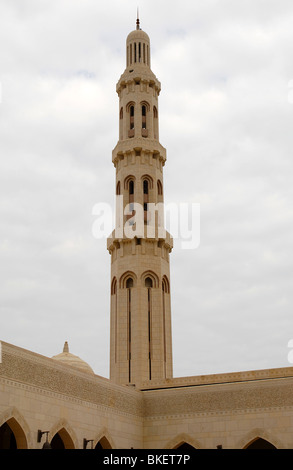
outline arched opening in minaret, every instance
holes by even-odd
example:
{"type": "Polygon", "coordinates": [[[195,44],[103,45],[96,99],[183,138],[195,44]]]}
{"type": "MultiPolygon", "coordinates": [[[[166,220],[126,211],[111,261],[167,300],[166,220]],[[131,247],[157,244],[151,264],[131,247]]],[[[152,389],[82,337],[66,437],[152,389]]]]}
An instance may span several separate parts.
{"type": "Polygon", "coordinates": [[[162,182],[159,180],[157,180],[157,193],[158,199],[157,197],[158,202],[162,202],[163,198],[162,199],[163,193],[163,189],[162,182]]]}
{"type": "Polygon", "coordinates": [[[166,312],[167,304],[169,301],[169,297],[170,289],[169,282],[168,278],[164,275],[162,279],[162,308],[163,312],[162,313],[163,317],[162,322],[163,320],[163,344],[164,366],[164,371],[165,379],[167,376],[167,367],[166,362],[167,356],[166,335],[166,312]]]}
{"type": "Polygon", "coordinates": [[[127,316],[128,332],[127,330],[128,338],[128,378],[130,384],[131,382],[131,325],[132,305],[132,301],[131,288],[132,290],[134,284],[133,279],[129,277],[126,282],[127,296],[127,316]]]}
{"type": "Polygon", "coordinates": [[[120,195],[121,190],[120,185],[120,181],[118,181],[116,187],[116,195],[120,195]]]}
{"type": "Polygon", "coordinates": [[[119,115],[119,137],[122,141],[123,137],[123,107],[121,107],[119,115]]]}
{"type": "Polygon", "coordinates": [[[114,277],[111,284],[111,305],[112,319],[112,323],[114,331],[113,339],[114,343],[114,361],[116,364],[117,360],[117,341],[118,337],[117,332],[118,325],[117,304],[117,281],[116,277],[114,277]]]}
{"type": "Polygon", "coordinates": [[[149,119],[149,111],[150,107],[148,102],[144,101],[141,104],[141,124],[142,128],[141,133],[142,137],[148,137],[149,119]]]}
{"type": "Polygon", "coordinates": [[[135,178],[133,175],[129,175],[125,178],[124,183],[124,188],[126,192],[125,197],[126,195],[124,202],[124,209],[127,204],[129,204],[128,211],[128,212],[125,216],[125,221],[130,225],[134,223],[134,217],[133,219],[134,213],[134,200],[135,182],[135,178]],[[127,201],[127,197],[128,195],[128,199],[127,201]]]}
{"type": "Polygon", "coordinates": [[[115,295],[117,291],[117,281],[116,277],[114,277],[111,284],[111,295],[115,295]]]}
{"type": "Polygon", "coordinates": [[[134,127],[134,107],[132,104],[130,107],[130,129],[133,129],[134,127]]]}
{"type": "Polygon", "coordinates": [[[151,278],[149,277],[148,276],[145,280],[145,286],[149,288],[153,287],[153,282],[151,278]]]}
{"type": "Polygon", "coordinates": [[[146,129],[146,106],[144,105],[142,105],[142,128],[145,129],[146,129]]]}
{"type": "Polygon", "coordinates": [[[145,174],[141,177],[143,188],[144,195],[145,194],[149,194],[149,192],[152,188],[153,190],[153,179],[149,174],[145,174]],[[146,180],[146,184],[145,182],[146,180]]]}
{"type": "Polygon", "coordinates": [[[156,106],[154,106],[153,109],[153,122],[154,138],[157,139],[158,139],[158,112],[156,106]]]}
{"type": "Polygon", "coordinates": [[[135,133],[134,126],[134,121],[135,107],[133,101],[132,103],[128,103],[126,110],[129,114],[129,120],[128,137],[130,138],[134,137],[135,133]]]}
{"type": "Polygon", "coordinates": [[[143,191],[144,197],[143,201],[144,205],[144,224],[147,224],[148,220],[148,211],[149,193],[149,184],[148,180],[144,179],[143,182],[143,191]]]}
{"type": "Polygon", "coordinates": [[[151,200],[150,199],[150,192],[153,188],[153,180],[151,176],[149,175],[143,175],[142,178],[143,199],[144,209],[144,224],[150,224],[152,223],[151,218],[151,212],[149,212],[148,203],[153,201],[151,200]]]}
{"type": "Polygon", "coordinates": [[[170,289],[169,282],[168,278],[164,275],[162,281],[162,288],[163,292],[168,293],[170,293],[170,289]]]}
{"type": "Polygon", "coordinates": [[[152,292],[151,290],[153,286],[153,282],[151,278],[150,277],[146,277],[145,282],[145,287],[147,287],[147,294],[148,316],[148,345],[149,345],[148,349],[149,375],[149,380],[151,380],[152,376],[152,336],[151,332],[152,328],[152,292]]]}
{"type": "Polygon", "coordinates": [[[144,180],[143,183],[143,193],[146,195],[148,195],[149,191],[149,184],[147,180],[144,180]]]}
{"type": "Polygon", "coordinates": [[[134,214],[134,182],[135,181],[131,180],[129,182],[129,215],[127,216],[127,220],[129,220],[129,224],[133,224],[133,220],[132,218],[134,214]]]}

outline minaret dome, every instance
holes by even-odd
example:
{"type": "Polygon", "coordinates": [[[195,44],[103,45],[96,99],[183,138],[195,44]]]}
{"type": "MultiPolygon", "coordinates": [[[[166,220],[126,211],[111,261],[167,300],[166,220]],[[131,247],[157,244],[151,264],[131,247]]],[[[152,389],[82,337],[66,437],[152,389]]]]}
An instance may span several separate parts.
{"type": "Polygon", "coordinates": [[[127,51],[126,57],[127,61],[126,66],[128,67],[132,67],[136,65],[141,65],[150,67],[150,41],[149,37],[147,33],[140,29],[136,29],[131,32],[128,36],[126,42],[126,53],[127,51]]]}

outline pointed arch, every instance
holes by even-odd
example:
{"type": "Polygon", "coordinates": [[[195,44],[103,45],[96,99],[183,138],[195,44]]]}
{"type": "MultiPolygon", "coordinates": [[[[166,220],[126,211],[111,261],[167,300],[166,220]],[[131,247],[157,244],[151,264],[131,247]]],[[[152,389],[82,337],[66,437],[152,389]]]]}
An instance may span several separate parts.
{"type": "Polygon", "coordinates": [[[154,138],[157,139],[159,138],[158,133],[159,133],[158,124],[158,111],[156,107],[157,106],[153,106],[153,122],[154,134],[154,138]]]}
{"type": "Polygon", "coordinates": [[[150,222],[149,217],[149,209],[148,204],[150,201],[150,196],[149,194],[153,187],[153,180],[151,176],[146,174],[141,177],[143,193],[143,198],[144,218],[144,224],[148,224],[150,222]]]}
{"type": "Polygon", "coordinates": [[[113,341],[114,354],[114,358],[115,364],[117,361],[117,352],[118,332],[118,315],[117,311],[118,311],[117,305],[118,307],[117,292],[117,278],[114,276],[111,283],[111,330],[113,341]]]}
{"type": "Polygon", "coordinates": [[[164,195],[163,194],[163,188],[162,183],[160,179],[158,179],[157,182],[157,192],[158,196],[164,195]]]}
{"type": "Polygon", "coordinates": [[[146,101],[144,100],[140,102],[140,106],[143,107],[141,106],[145,106],[147,111],[151,110],[150,109],[150,104],[146,101]]]}
{"type": "Polygon", "coordinates": [[[124,189],[129,190],[129,186],[131,181],[133,181],[134,184],[135,182],[135,176],[133,175],[128,175],[124,180],[124,189]]]}
{"type": "Polygon", "coordinates": [[[275,436],[266,430],[261,428],[255,428],[248,433],[237,443],[236,448],[241,449],[246,449],[252,444],[258,440],[256,439],[261,439],[268,442],[276,448],[285,448],[285,447],[279,439],[275,436]]]}
{"type": "Polygon", "coordinates": [[[137,278],[134,272],[130,271],[126,271],[120,278],[119,283],[119,287],[125,290],[125,297],[127,312],[126,334],[127,342],[127,350],[128,372],[128,380],[131,384],[131,376],[132,372],[131,363],[132,334],[132,288],[136,286],[136,282],[137,278]]]}
{"type": "Polygon", "coordinates": [[[146,277],[145,282],[145,287],[150,288],[154,287],[153,286],[153,282],[151,278],[150,277],[146,277]]]}
{"type": "Polygon", "coordinates": [[[17,449],[25,449],[33,447],[32,442],[31,435],[28,424],[24,418],[20,413],[15,407],[11,407],[0,415],[0,427],[7,424],[11,430],[14,436],[16,443],[17,449]]]}
{"type": "Polygon", "coordinates": [[[162,279],[162,290],[166,293],[170,293],[170,284],[168,279],[166,275],[164,275],[162,279]]]}
{"type": "Polygon", "coordinates": [[[126,105],[126,111],[128,114],[128,123],[129,121],[128,128],[128,136],[129,138],[134,137],[135,133],[134,132],[134,123],[135,107],[135,103],[132,101],[126,105]]]}
{"type": "Polygon", "coordinates": [[[99,449],[115,449],[116,447],[107,429],[103,428],[96,436],[94,440],[93,447],[98,450],[99,449]]]}
{"type": "Polygon", "coordinates": [[[112,295],[116,294],[117,290],[117,280],[115,276],[114,276],[111,283],[111,295],[112,295]]]}
{"type": "Polygon", "coordinates": [[[129,112],[130,112],[130,109],[132,106],[135,107],[135,102],[133,101],[131,101],[127,103],[126,107],[126,111],[129,112]]]}
{"type": "Polygon", "coordinates": [[[201,444],[191,436],[185,433],[181,433],[168,442],[164,448],[169,449],[176,449],[186,444],[191,447],[195,449],[199,449],[203,448],[201,444]]]}
{"type": "Polygon", "coordinates": [[[142,101],[140,104],[141,110],[141,122],[142,134],[141,132],[142,137],[148,137],[149,119],[150,104],[146,101],[142,101]]]}
{"type": "Polygon", "coordinates": [[[123,107],[120,108],[119,117],[119,138],[122,139],[123,139],[123,107]]]}
{"type": "Polygon", "coordinates": [[[147,180],[149,187],[149,189],[153,189],[153,179],[150,175],[146,174],[145,174],[141,177],[142,183],[147,180]]]}
{"type": "Polygon", "coordinates": [[[145,286],[146,280],[148,278],[150,278],[152,281],[152,287],[154,288],[158,288],[159,286],[159,278],[156,273],[150,270],[146,270],[141,276],[142,284],[142,286],[145,286]]]}
{"type": "Polygon", "coordinates": [[[133,287],[135,287],[137,279],[137,277],[135,273],[131,271],[126,271],[120,278],[119,283],[119,287],[122,288],[126,288],[126,286],[128,279],[132,279],[133,281],[133,287]]]}
{"type": "Polygon", "coordinates": [[[66,420],[62,419],[61,419],[52,427],[49,433],[48,438],[52,446],[52,442],[55,436],[59,436],[58,440],[59,442],[59,437],[62,441],[65,449],[74,449],[78,448],[78,441],[76,435],[74,431],[66,420]]]}
{"type": "Polygon", "coordinates": [[[245,449],[277,449],[275,446],[268,441],[262,438],[259,438],[259,437],[255,439],[246,446],[245,449]]]}

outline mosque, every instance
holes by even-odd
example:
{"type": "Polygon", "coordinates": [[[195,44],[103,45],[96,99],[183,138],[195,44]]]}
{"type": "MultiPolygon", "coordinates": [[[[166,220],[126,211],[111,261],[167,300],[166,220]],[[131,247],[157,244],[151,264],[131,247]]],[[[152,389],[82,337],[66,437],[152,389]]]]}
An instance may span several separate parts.
{"type": "Polygon", "coordinates": [[[150,210],[153,204],[163,207],[164,195],[163,172],[166,161],[166,151],[159,141],[159,110],[158,101],[161,85],[151,69],[150,37],[141,29],[137,18],[136,27],[128,36],[126,42],[126,67],[115,88],[119,98],[119,140],[111,155],[116,174],[116,199],[122,202],[122,211],[117,211],[116,227],[106,242],[111,261],[110,298],[110,379],[96,375],[89,365],[70,351],[69,345],[65,341],[63,351],[49,358],[2,341],[0,371],[0,449],[182,449],[293,449],[293,367],[185,377],[173,377],[170,287],[170,259],[173,245],[171,234],[161,229],[161,218],[150,210]],[[139,212],[142,219],[135,218],[139,212]]]}

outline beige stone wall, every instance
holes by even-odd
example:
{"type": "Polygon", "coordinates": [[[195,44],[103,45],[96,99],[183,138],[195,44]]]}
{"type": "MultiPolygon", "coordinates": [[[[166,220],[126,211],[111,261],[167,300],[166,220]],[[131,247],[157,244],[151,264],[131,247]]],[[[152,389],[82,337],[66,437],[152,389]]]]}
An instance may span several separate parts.
{"type": "Polygon", "coordinates": [[[283,377],[280,373],[278,378],[255,379],[239,382],[223,383],[213,383],[210,376],[201,377],[202,381],[210,381],[210,385],[201,385],[198,377],[199,384],[186,387],[144,391],[144,447],[149,448],[173,448],[183,441],[187,442],[197,448],[216,448],[218,444],[226,448],[243,448],[256,438],[260,437],[269,441],[278,448],[293,448],[293,384],[292,369],[286,369],[287,375],[283,377]]]}
{"type": "Polygon", "coordinates": [[[94,446],[104,435],[112,448],[143,448],[147,449],[174,448],[184,441],[199,449],[213,448],[220,444],[225,448],[243,448],[257,437],[263,437],[278,448],[293,448],[293,368],[289,368],[203,376],[176,378],[158,383],[146,383],[143,392],[133,387],[117,385],[104,378],[60,364],[54,360],[2,342],[2,362],[0,366],[0,426],[7,421],[16,435],[18,447],[40,448],[44,441],[37,443],[37,430],[50,431],[49,440],[59,431],[67,447],[82,448],[84,438],[94,440],[94,446]]]}
{"type": "Polygon", "coordinates": [[[187,442],[197,449],[216,449],[217,445],[222,445],[224,449],[243,449],[250,443],[257,438],[263,438],[272,444],[278,449],[286,448],[293,449],[293,407],[289,409],[262,409],[258,411],[249,410],[237,411],[224,413],[206,413],[182,416],[173,416],[162,418],[146,418],[144,422],[144,448],[149,448],[162,449],[175,448],[183,442],[187,442]]]}
{"type": "Polygon", "coordinates": [[[101,377],[91,375],[57,363],[53,360],[2,342],[2,362],[0,366],[0,426],[9,420],[17,421],[26,436],[28,448],[39,448],[43,443],[37,444],[37,430],[50,431],[49,440],[53,438],[54,434],[64,428],[75,448],[82,448],[84,438],[89,439],[94,439],[94,445],[105,435],[112,447],[119,448],[142,447],[142,393],[129,388],[118,386],[101,377]]]}

